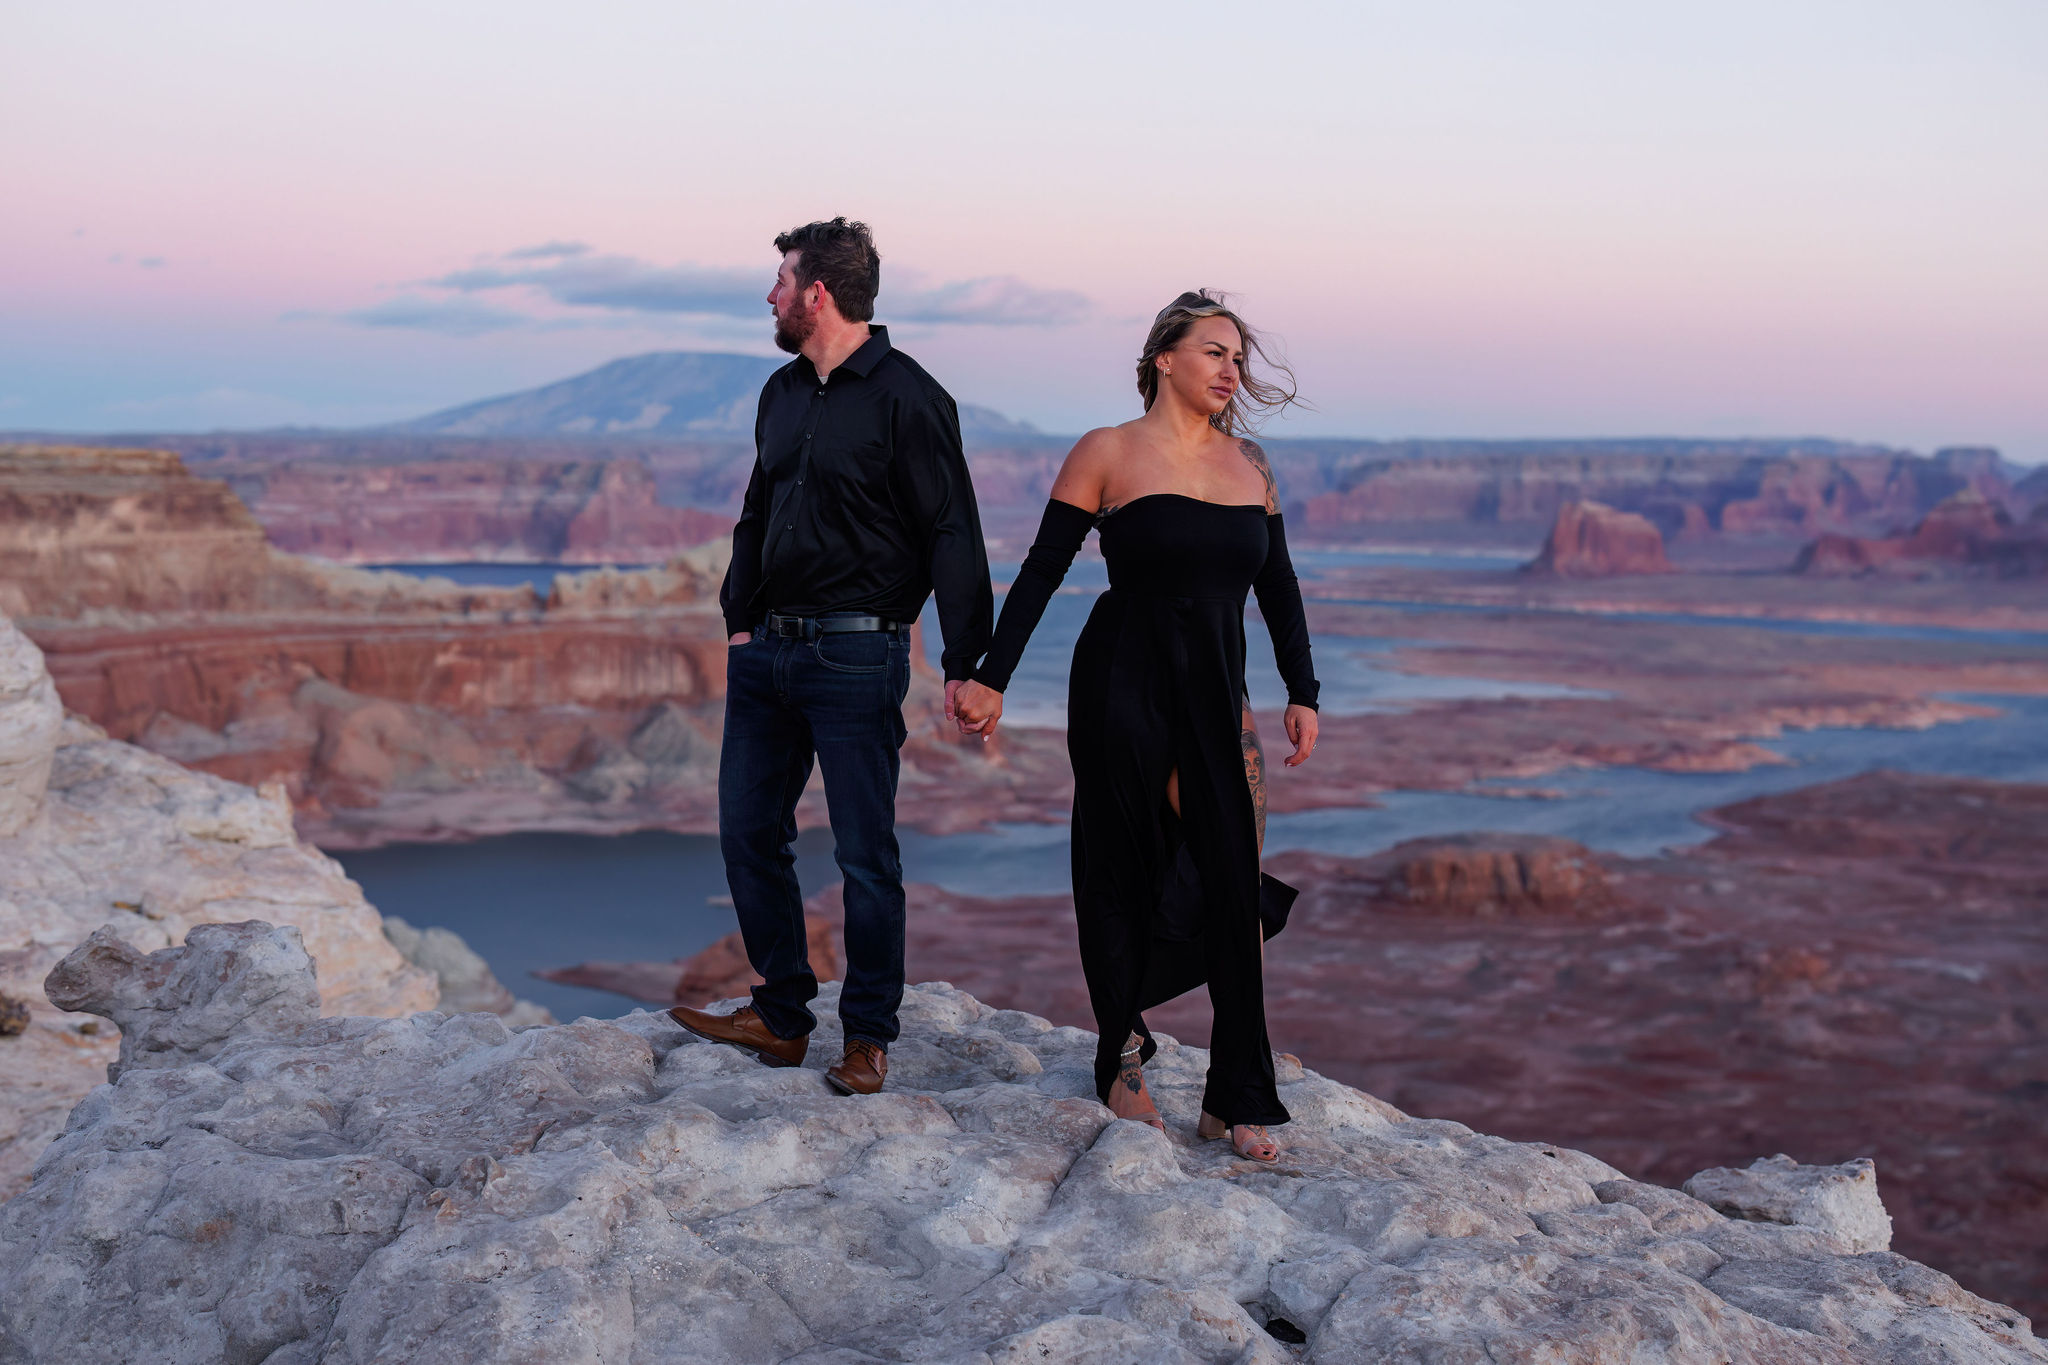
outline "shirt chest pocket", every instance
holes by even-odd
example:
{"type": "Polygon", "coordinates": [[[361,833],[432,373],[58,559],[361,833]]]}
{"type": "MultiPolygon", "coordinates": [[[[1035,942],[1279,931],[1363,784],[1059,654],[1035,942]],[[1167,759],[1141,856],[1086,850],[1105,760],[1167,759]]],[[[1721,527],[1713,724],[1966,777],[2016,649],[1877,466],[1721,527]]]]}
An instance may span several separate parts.
{"type": "Polygon", "coordinates": [[[822,488],[857,505],[873,507],[889,505],[888,479],[891,449],[882,439],[850,439],[838,441],[819,441],[810,461],[811,475],[822,488]]]}

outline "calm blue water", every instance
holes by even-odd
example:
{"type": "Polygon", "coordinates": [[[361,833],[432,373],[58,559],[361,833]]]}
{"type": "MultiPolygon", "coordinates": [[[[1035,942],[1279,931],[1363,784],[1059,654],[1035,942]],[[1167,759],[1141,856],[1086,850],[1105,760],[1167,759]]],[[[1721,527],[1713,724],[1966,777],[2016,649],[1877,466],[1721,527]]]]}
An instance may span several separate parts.
{"type": "MultiPolygon", "coordinates": [[[[404,846],[337,855],[374,904],[418,924],[440,924],[464,935],[513,989],[564,1016],[618,1014],[627,1004],[620,996],[540,981],[530,971],[595,959],[663,960],[693,953],[735,928],[715,838],[643,832],[619,837],[537,834],[506,836],[468,844],[404,846]]],[[[1360,856],[1414,837],[1474,830],[1549,834],[1636,856],[1710,837],[1697,811],[1878,768],[2048,783],[2048,698],[1976,698],[2002,714],[1921,731],[1825,730],[1789,734],[1768,745],[1790,762],[1733,774],[1672,774],[1613,768],[1553,774],[1519,785],[1556,790],[1557,800],[1420,792],[1387,793],[1379,807],[1323,810],[1276,816],[1270,821],[1268,847],[1360,856]]],[[[1067,888],[1067,830],[1061,826],[1004,826],[990,834],[944,837],[901,832],[906,877],[975,895],[1059,892],[1067,888]]],[[[1328,710],[1361,713],[1428,698],[1580,695],[1575,689],[1482,680],[1411,677],[1384,666],[1389,650],[1413,642],[1324,635],[1316,641],[1328,710]]],[[[1101,562],[1083,560],[1072,578],[1077,590],[1055,597],[1007,696],[1009,722],[1061,725],[1072,644],[1101,585],[1101,562]]],[[[1643,613],[1639,619],[1895,638],[1913,654],[1954,639],[2038,645],[2042,634],[1828,623],[1748,621],[1643,613]]],[[[811,830],[798,839],[798,875],[808,891],[836,878],[828,831],[811,830]]],[[[1264,710],[1282,699],[1262,628],[1250,625],[1253,698],[1264,710]]],[[[550,582],[559,565],[418,566],[450,578],[449,569],[536,577],[463,580],[550,582]]],[[[938,653],[937,622],[927,612],[928,653],[938,653]]]]}
{"type": "Polygon", "coordinates": [[[2023,631],[1991,628],[1906,625],[1872,622],[1803,620],[1757,615],[1716,615],[1674,612],[1581,611],[1562,607],[1503,607],[1496,605],[1441,603],[1359,597],[1316,597],[1313,602],[1335,605],[1365,606],[1418,614],[1460,613],[1490,615],[1509,614],[1566,616],[1628,622],[1649,622],[1765,630],[1788,634],[2027,646],[2048,645],[2048,631],[2023,631]]]}

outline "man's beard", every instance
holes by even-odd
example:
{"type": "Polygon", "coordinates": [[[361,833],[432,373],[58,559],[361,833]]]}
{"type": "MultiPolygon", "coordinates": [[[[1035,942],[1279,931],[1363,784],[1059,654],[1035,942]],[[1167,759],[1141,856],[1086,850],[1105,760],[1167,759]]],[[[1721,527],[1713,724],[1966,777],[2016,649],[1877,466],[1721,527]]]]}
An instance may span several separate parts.
{"type": "Polygon", "coordinates": [[[817,324],[817,315],[813,312],[803,310],[800,302],[794,315],[786,317],[779,311],[775,314],[775,326],[774,341],[779,349],[792,354],[799,354],[803,345],[814,334],[817,324]]]}

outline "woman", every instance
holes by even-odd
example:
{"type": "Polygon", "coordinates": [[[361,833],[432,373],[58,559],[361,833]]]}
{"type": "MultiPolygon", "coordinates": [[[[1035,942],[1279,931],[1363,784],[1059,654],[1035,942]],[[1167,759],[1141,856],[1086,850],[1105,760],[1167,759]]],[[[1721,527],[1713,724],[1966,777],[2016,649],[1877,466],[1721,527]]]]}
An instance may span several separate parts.
{"type": "Polygon", "coordinates": [[[1089,433],[1076,444],[1056,479],[1036,542],[1010,590],[991,648],[955,703],[964,728],[988,735],[1000,719],[1004,689],[1041,614],[1091,527],[1099,527],[1110,579],[1077,643],[1070,680],[1068,743],[1076,784],[1072,831],[1073,884],[1083,966],[1101,1037],[1096,1063],[1097,1092],[1115,1113],[1162,1127],[1141,1069],[1156,1050],[1141,1011],[1207,981],[1214,1010],[1210,1068],[1198,1132],[1206,1139],[1227,1136],[1240,1156],[1271,1163],[1279,1154],[1266,1129],[1289,1119],[1278,1097],[1263,1010],[1261,933],[1277,932],[1294,892],[1259,873],[1264,778],[1245,704],[1244,600],[1255,590],[1287,689],[1288,767],[1304,763],[1316,743],[1318,691],[1298,586],[1288,558],[1273,475],[1262,449],[1244,435],[1248,416],[1294,402],[1293,394],[1245,373],[1257,337],[1207,291],[1183,294],[1157,316],[1137,367],[1143,417],[1089,433]]]}

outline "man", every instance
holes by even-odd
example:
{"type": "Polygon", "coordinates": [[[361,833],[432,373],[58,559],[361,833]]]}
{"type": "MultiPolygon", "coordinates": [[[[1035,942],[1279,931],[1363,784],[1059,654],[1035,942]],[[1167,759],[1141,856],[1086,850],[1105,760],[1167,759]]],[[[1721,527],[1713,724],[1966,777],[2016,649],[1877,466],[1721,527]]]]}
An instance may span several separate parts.
{"type": "Polygon", "coordinates": [[[840,217],[779,235],[782,263],[770,294],[778,346],[797,355],[763,386],[755,432],[757,457],[733,539],[733,557],[720,597],[729,636],[727,704],[719,783],[721,849],[750,964],[763,979],[748,1005],[725,1017],[677,1006],[671,1017],[698,1036],[739,1046],[772,1066],[798,1066],[806,1055],[817,983],[808,962],[802,896],[793,868],[794,810],[815,758],[823,773],[836,859],[844,877],[846,972],[840,1003],[846,1053],[826,1077],[843,1094],[871,1094],[882,1088],[904,983],[904,896],[894,817],[912,624],[935,589],[943,635],[947,706],[989,642],[993,607],[988,565],[953,399],[871,320],[880,262],[866,226],[840,217]]]}

